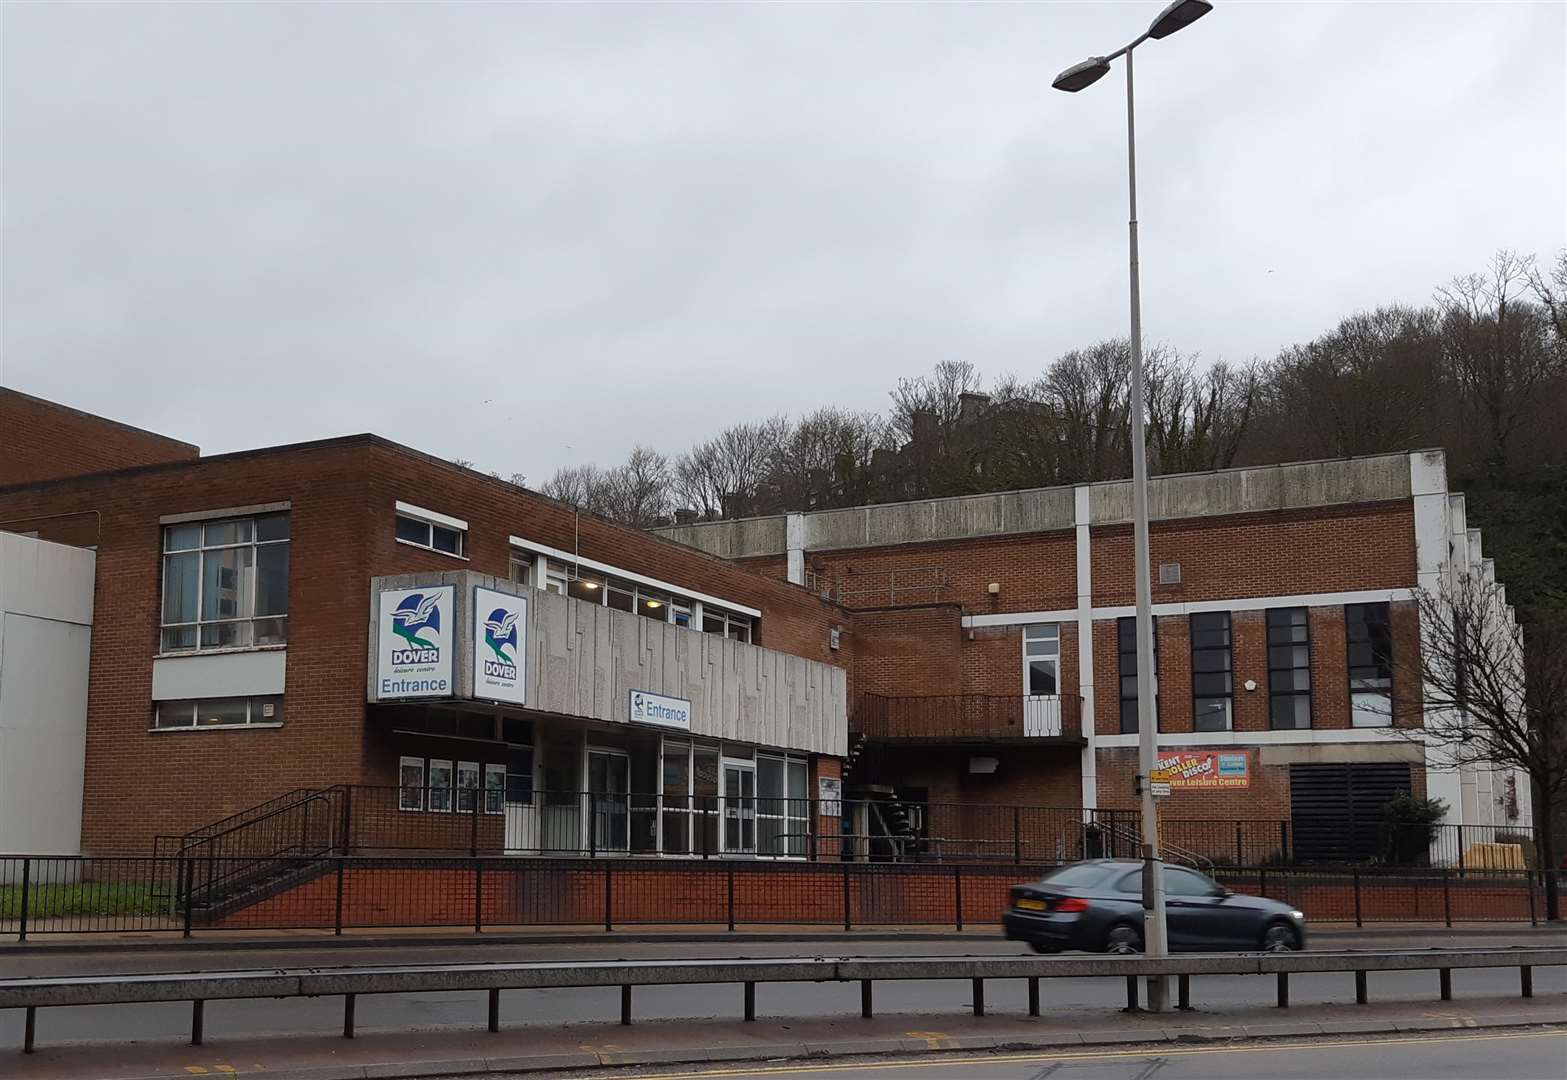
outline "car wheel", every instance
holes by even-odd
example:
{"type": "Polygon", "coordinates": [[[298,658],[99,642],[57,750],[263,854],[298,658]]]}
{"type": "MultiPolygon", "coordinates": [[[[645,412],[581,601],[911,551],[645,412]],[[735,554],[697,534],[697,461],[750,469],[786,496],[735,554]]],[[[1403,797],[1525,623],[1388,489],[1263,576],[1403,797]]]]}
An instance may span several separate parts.
{"type": "Polygon", "coordinates": [[[1062,950],[1056,946],[1043,944],[1038,942],[1031,942],[1030,947],[1033,952],[1040,954],[1053,954],[1058,953],[1062,950]]]}
{"type": "Polygon", "coordinates": [[[1139,930],[1130,924],[1122,923],[1112,926],[1106,936],[1105,952],[1115,954],[1131,954],[1140,953],[1143,948],[1142,936],[1139,930]]]}
{"type": "Polygon", "coordinates": [[[1276,921],[1269,924],[1264,931],[1261,942],[1261,951],[1270,952],[1298,951],[1301,947],[1301,938],[1295,928],[1282,921],[1276,921]]]}

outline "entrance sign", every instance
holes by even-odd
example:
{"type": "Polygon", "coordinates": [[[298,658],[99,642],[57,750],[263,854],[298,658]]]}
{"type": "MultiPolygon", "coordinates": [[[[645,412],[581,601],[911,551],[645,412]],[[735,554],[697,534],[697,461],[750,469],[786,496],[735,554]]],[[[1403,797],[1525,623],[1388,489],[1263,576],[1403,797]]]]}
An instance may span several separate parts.
{"type": "Polygon", "coordinates": [[[521,705],[526,703],[527,603],[525,598],[482,587],[475,587],[473,609],[473,698],[521,705]]]}
{"type": "Polygon", "coordinates": [[[630,700],[629,719],[633,722],[647,723],[689,730],[691,719],[691,704],[689,700],[664,696],[633,689],[629,696],[630,700]]]}
{"type": "Polygon", "coordinates": [[[1184,752],[1161,755],[1150,778],[1152,782],[1166,782],[1174,789],[1250,788],[1250,752],[1184,752]]]}
{"type": "Polygon", "coordinates": [[[453,585],[380,591],[378,598],[378,652],[376,673],[378,693],[380,699],[449,697],[454,694],[452,657],[455,647],[456,628],[453,624],[455,592],[453,585]]]}

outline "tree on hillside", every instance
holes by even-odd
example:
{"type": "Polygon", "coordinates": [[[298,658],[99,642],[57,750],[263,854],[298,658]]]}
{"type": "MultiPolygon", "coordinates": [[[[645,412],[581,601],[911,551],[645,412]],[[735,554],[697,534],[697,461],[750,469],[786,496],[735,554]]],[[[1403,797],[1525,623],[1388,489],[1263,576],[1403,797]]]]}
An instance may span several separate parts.
{"type": "Polygon", "coordinates": [[[715,437],[694,446],[675,460],[672,475],[673,496],[678,506],[695,510],[702,519],[745,517],[757,513],[757,499],[788,430],[787,420],[780,415],[761,422],[733,425],[715,437]]]}
{"type": "MultiPolygon", "coordinates": [[[[1557,849],[1553,818],[1567,795],[1567,747],[1562,738],[1567,726],[1567,619],[1535,623],[1527,649],[1520,628],[1513,620],[1501,585],[1468,573],[1418,595],[1421,641],[1418,659],[1406,660],[1406,679],[1422,686],[1423,729],[1390,729],[1398,736],[1423,742],[1429,760],[1446,767],[1473,766],[1499,770],[1518,770],[1528,775],[1536,808],[1535,837],[1538,866],[1554,868],[1557,849]]],[[[1559,917],[1553,874],[1547,905],[1551,918],[1559,917]]]]}
{"type": "Polygon", "coordinates": [[[1486,435],[1485,459],[1491,480],[1498,480],[1513,463],[1512,446],[1521,427],[1530,420],[1540,418],[1540,392],[1545,384],[1567,373],[1567,358],[1553,340],[1550,307],[1529,301],[1531,283],[1538,278],[1532,259],[1503,250],[1494,256],[1487,272],[1459,277],[1437,291],[1441,317],[1441,336],[1445,363],[1463,388],[1486,435]]]}
{"type": "Polygon", "coordinates": [[[775,510],[803,510],[862,504],[874,496],[872,467],[878,450],[892,449],[894,444],[885,422],[875,412],[857,412],[823,406],[793,424],[778,443],[766,482],[775,510]]]}

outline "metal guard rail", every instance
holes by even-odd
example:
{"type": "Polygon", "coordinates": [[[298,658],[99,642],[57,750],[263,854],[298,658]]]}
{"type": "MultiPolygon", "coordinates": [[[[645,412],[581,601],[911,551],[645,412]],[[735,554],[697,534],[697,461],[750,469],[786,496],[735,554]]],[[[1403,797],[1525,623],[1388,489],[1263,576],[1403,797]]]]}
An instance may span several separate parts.
{"type": "Polygon", "coordinates": [[[1278,1007],[1288,1008],[1290,974],[1354,972],[1357,1005],[1368,1001],[1367,975],[1375,971],[1437,970],[1441,1000],[1450,1000],[1452,969],[1519,967],[1521,997],[1533,997],[1532,968],[1567,965],[1567,947],[1518,947],[1494,950],[1459,950],[1190,954],[1157,959],[1144,956],[1019,957],[864,957],[734,960],[710,959],[570,963],[507,963],[283,969],[222,972],[0,979],[0,1008],[25,1008],[24,1053],[35,1050],[36,1010],[41,1007],[192,1001],[191,1045],[203,1043],[204,1003],[208,1000],[344,996],[344,1037],[353,1038],[357,995],[488,990],[488,1030],[499,1031],[499,995],[502,990],[619,986],[621,993],[620,1023],[630,1025],[633,986],[742,983],[744,1019],[754,1021],[756,983],[859,982],[862,1017],[872,1017],[875,981],[968,979],[972,981],[974,1015],[984,1016],[984,981],[998,978],[1027,979],[1029,1016],[1040,1015],[1038,986],[1040,978],[1117,977],[1126,979],[1128,1010],[1138,1009],[1138,977],[1177,976],[1179,1008],[1190,1008],[1190,978],[1195,975],[1276,975],[1278,1007]]]}

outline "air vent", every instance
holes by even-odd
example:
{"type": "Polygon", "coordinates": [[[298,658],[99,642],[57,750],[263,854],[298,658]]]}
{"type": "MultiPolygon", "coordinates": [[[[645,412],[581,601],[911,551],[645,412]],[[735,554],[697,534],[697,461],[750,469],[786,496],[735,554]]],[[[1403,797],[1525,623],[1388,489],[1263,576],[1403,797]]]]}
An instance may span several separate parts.
{"type": "Polygon", "coordinates": [[[1170,563],[1168,564],[1160,564],[1158,576],[1160,585],[1170,585],[1182,583],[1182,569],[1180,563],[1170,563]]]}

